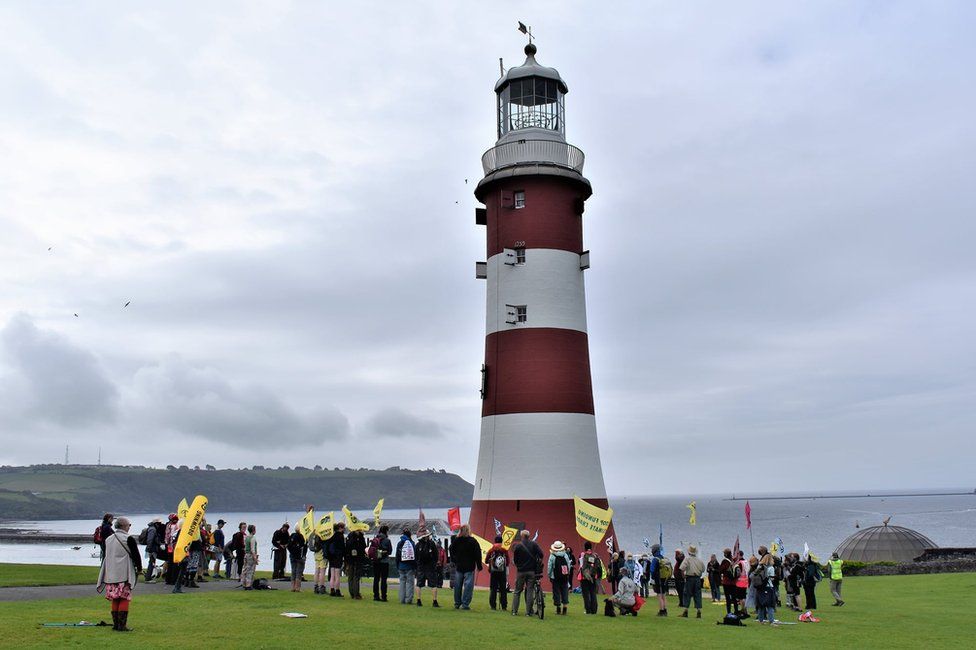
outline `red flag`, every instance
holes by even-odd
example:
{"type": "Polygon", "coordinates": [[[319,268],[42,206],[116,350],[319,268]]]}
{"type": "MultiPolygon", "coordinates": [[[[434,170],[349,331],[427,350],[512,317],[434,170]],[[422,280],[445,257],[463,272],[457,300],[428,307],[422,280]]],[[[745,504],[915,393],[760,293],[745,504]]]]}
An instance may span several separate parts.
{"type": "Polygon", "coordinates": [[[453,508],[449,509],[447,514],[448,520],[448,524],[451,531],[455,531],[460,528],[461,524],[461,519],[460,510],[457,506],[453,508]]]}
{"type": "Polygon", "coordinates": [[[751,507],[748,500],[744,508],[746,518],[747,530],[751,528],[751,507]]]}
{"type": "Polygon", "coordinates": [[[426,529],[426,519],[424,514],[422,508],[419,509],[418,526],[418,530],[422,529],[426,529]]]}

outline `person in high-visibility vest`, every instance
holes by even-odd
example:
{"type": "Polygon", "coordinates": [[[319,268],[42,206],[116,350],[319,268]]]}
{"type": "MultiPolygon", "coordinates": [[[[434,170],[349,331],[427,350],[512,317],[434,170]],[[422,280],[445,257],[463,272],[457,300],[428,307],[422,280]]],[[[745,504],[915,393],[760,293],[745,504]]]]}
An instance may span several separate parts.
{"type": "Polygon", "coordinates": [[[845,604],[841,594],[843,575],[843,560],[841,560],[835,551],[828,562],[828,566],[830,589],[831,593],[835,600],[834,606],[842,606],[845,604]]]}

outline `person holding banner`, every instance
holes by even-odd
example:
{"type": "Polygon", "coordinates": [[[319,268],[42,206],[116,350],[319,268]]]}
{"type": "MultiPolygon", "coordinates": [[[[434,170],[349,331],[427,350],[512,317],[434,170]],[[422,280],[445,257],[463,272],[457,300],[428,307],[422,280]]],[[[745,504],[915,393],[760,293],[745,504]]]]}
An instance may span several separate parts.
{"type": "Polygon", "coordinates": [[[115,523],[115,529],[109,537],[104,538],[104,555],[98,575],[96,589],[98,593],[104,592],[106,599],[110,600],[114,631],[132,631],[127,626],[129,604],[132,598],[132,590],[137,583],[138,574],[142,571],[142,564],[136,539],[129,535],[130,523],[126,517],[119,517],[115,523]]]}
{"type": "Polygon", "coordinates": [[[363,530],[353,530],[347,537],[345,545],[345,569],[350,597],[355,600],[362,600],[360,585],[362,570],[362,564],[365,560],[366,544],[363,530]]]}
{"type": "Polygon", "coordinates": [[[581,592],[583,598],[585,614],[597,615],[597,600],[596,595],[604,575],[603,563],[597,554],[593,552],[591,542],[587,540],[584,544],[584,551],[580,558],[580,568],[579,575],[581,592]]]}
{"type": "Polygon", "coordinates": [[[326,544],[326,554],[329,564],[329,578],[330,596],[337,597],[343,597],[341,590],[341,580],[342,568],[345,561],[346,546],[345,531],[345,524],[342,522],[337,522],[333,524],[333,533],[326,544]]]}

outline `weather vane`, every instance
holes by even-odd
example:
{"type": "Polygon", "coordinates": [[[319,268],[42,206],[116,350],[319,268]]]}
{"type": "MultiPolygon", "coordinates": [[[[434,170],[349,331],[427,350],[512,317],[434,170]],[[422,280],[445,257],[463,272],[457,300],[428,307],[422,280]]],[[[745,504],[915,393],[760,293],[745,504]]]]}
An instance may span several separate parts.
{"type": "Polygon", "coordinates": [[[530,26],[526,26],[522,21],[518,21],[518,30],[522,33],[527,35],[529,40],[529,44],[531,44],[533,39],[532,31],[530,26]]]}

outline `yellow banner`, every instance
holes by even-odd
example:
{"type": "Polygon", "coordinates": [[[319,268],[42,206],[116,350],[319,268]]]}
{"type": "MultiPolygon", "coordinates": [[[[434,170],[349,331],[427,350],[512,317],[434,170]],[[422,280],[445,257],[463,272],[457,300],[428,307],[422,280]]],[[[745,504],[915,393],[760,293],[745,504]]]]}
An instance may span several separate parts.
{"type": "Polygon", "coordinates": [[[314,510],[309,509],[306,513],[296,524],[296,529],[303,537],[307,541],[310,536],[315,530],[316,526],[316,522],[314,510]]]}
{"type": "Polygon", "coordinates": [[[384,503],[384,498],[380,498],[377,503],[373,510],[374,520],[374,525],[378,528],[380,525],[380,519],[384,503]]]}
{"type": "Polygon", "coordinates": [[[600,542],[605,536],[611,522],[613,513],[612,508],[603,509],[593,505],[574,495],[576,527],[578,534],[584,539],[594,543],[600,542]]]}
{"type": "Polygon", "coordinates": [[[351,512],[347,506],[343,505],[342,510],[346,520],[346,527],[349,532],[357,531],[368,531],[370,527],[368,523],[362,522],[357,518],[355,514],[351,512]]]}
{"type": "Polygon", "coordinates": [[[493,544],[473,533],[471,535],[478,543],[481,549],[482,556],[482,560],[484,563],[486,554],[491,550],[493,544]]]}
{"type": "Polygon", "coordinates": [[[696,513],[697,507],[695,501],[693,501],[685,507],[691,510],[690,515],[689,524],[693,526],[696,525],[696,513]]]}
{"type": "Polygon", "coordinates": [[[188,507],[173,553],[173,558],[174,562],[179,563],[187,556],[189,547],[192,542],[199,538],[200,530],[200,526],[206,512],[208,501],[206,497],[202,495],[197,495],[192,504],[188,507]]]}
{"type": "Polygon", "coordinates": [[[180,502],[177,508],[176,513],[179,519],[184,519],[189,509],[189,505],[184,497],[180,502]]]}
{"type": "Polygon", "coordinates": [[[520,530],[505,525],[501,535],[502,539],[502,545],[505,550],[509,550],[516,538],[520,530]]]}
{"type": "Polygon", "coordinates": [[[779,545],[774,541],[769,545],[769,550],[774,556],[778,555],[779,551],[779,545]]]}
{"type": "Polygon", "coordinates": [[[330,512],[320,518],[315,528],[315,532],[321,540],[326,540],[330,539],[334,532],[333,523],[334,525],[334,512],[330,512]]]}

